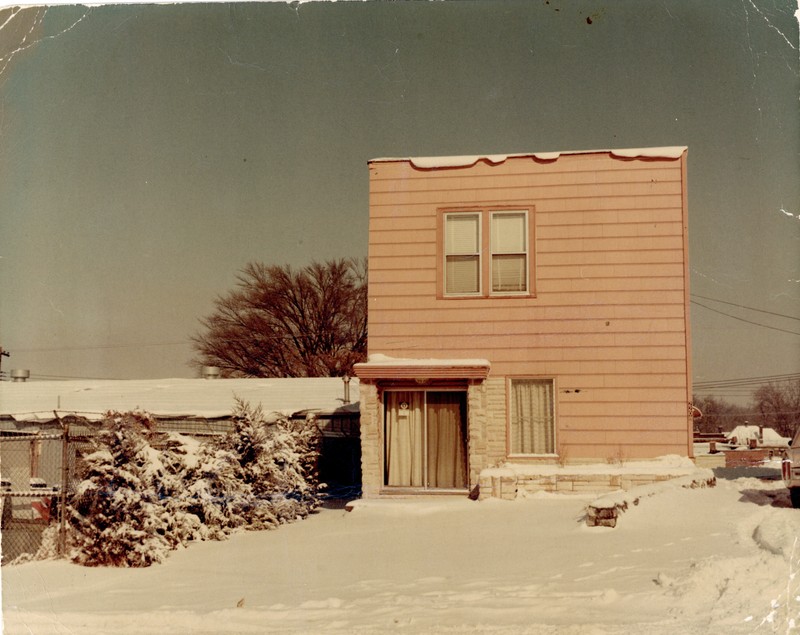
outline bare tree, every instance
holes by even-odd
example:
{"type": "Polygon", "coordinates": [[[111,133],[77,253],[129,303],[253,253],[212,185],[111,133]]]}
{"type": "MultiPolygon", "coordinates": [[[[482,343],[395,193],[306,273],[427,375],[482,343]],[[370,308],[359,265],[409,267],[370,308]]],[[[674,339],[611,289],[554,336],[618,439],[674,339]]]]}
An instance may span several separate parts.
{"type": "Polygon", "coordinates": [[[772,383],[763,385],[756,390],[753,396],[755,409],[759,414],[759,423],[765,427],[771,427],[782,436],[792,437],[800,424],[800,378],[790,382],[772,383]]]}
{"type": "Polygon", "coordinates": [[[367,327],[367,290],[366,261],[338,260],[324,263],[313,263],[299,270],[286,266],[270,266],[256,262],[249,263],[237,276],[237,287],[227,295],[216,298],[214,312],[208,317],[200,320],[205,330],[192,338],[198,356],[191,362],[196,366],[213,365],[221,368],[223,375],[231,377],[271,377],[340,376],[352,372],[353,364],[366,359],[367,327]]]}
{"type": "Polygon", "coordinates": [[[693,403],[703,414],[702,418],[695,422],[695,429],[700,432],[710,432],[730,431],[738,425],[745,425],[747,418],[747,408],[730,403],[725,400],[712,396],[702,396],[694,395],[693,403]]]}

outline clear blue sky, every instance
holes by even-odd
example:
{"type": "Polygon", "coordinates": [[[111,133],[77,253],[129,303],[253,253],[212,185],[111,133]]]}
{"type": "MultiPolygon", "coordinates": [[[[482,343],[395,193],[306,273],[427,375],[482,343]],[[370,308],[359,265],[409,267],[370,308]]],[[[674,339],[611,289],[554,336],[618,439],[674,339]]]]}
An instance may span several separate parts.
{"type": "Polygon", "coordinates": [[[697,304],[691,305],[695,381],[800,373],[800,319],[800,270],[800,74],[796,4],[788,0],[740,2],[526,0],[522,2],[356,3],[66,6],[0,10],[0,332],[0,345],[11,352],[2,369],[28,368],[35,376],[133,378],[192,376],[190,337],[213,307],[213,298],[231,289],[237,271],[249,260],[301,266],[313,260],[367,255],[367,159],[383,156],[417,156],[689,145],[690,279],[697,304]]]}

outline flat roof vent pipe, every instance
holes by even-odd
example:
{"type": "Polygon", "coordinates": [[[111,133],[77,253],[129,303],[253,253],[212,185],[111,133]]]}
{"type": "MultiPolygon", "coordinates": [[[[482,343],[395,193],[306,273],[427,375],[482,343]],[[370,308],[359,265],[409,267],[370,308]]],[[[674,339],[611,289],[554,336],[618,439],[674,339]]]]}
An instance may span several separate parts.
{"type": "Polygon", "coordinates": [[[202,377],[205,379],[219,379],[221,375],[220,367],[215,366],[202,366],[202,377]]]}
{"type": "Polygon", "coordinates": [[[12,369],[10,372],[10,377],[12,382],[26,382],[30,375],[30,371],[26,369],[12,369]]]}
{"type": "Polygon", "coordinates": [[[342,378],[344,388],[343,403],[348,405],[350,402],[350,383],[351,379],[349,375],[345,374],[342,378]]]}

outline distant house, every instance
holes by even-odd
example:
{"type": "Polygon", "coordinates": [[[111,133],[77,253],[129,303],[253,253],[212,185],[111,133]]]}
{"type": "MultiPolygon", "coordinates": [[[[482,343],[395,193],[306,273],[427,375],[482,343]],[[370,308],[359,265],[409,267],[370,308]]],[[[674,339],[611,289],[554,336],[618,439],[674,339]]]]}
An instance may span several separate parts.
{"type": "Polygon", "coordinates": [[[731,445],[763,448],[782,449],[788,449],[791,439],[780,435],[773,429],[755,425],[740,425],[725,434],[726,439],[731,445]]]}
{"type": "MultiPolygon", "coordinates": [[[[368,496],[405,492],[487,490],[502,476],[505,487],[537,489],[579,489],[580,476],[560,484],[548,479],[553,467],[592,463],[619,464],[666,455],[691,456],[692,441],[687,226],[686,147],[487,156],[370,160],[369,299],[369,360],[354,369],[360,380],[363,495],[368,496]],[[503,473],[489,470],[500,465],[517,467],[503,473]]],[[[602,487],[619,485],[612,477],[602,487]]]]}

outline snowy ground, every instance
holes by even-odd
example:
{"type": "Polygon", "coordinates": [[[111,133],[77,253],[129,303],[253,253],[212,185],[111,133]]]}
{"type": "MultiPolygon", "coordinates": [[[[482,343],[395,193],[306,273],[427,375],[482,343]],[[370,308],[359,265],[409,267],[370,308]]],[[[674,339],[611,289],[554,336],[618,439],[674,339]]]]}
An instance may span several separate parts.
{"type": "Polygon", "coordinates": [[[5,633],[449,633],[684,634],[788,632],[800,611],[800,579],[792,578],[799,567],[800,510],[793,510],[781,481],[750,478],[719,479],[717,488],[695,490],[671,488],[628,509],[615,529],[586,527],[581,517],[590,498],[551,494],[512,502],[457,499],[394,500],[361,503],[353,512],[328,508],[307,520],[272,531],[238,534],[226,542],[206,542],[175,553],[163,564],[144,569],[85,568],[60,562],[41,562],[4,567],[2,574],[5,633]]]}

